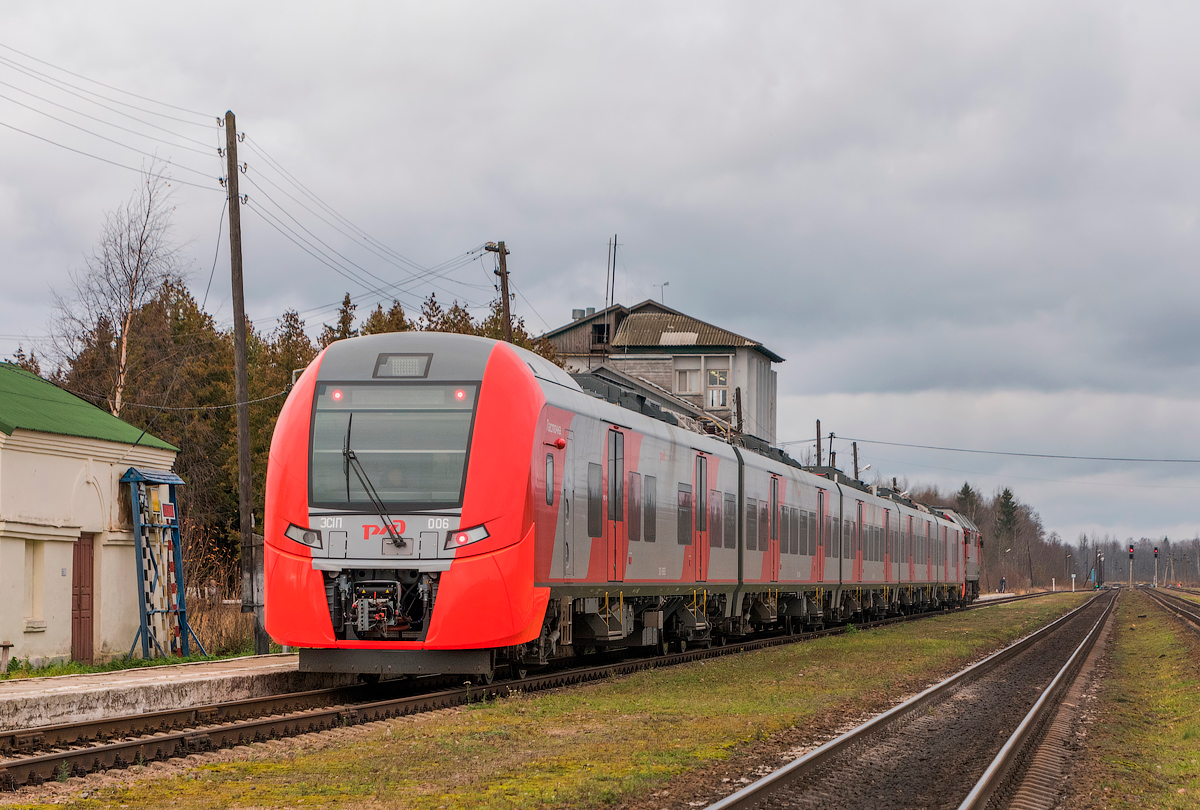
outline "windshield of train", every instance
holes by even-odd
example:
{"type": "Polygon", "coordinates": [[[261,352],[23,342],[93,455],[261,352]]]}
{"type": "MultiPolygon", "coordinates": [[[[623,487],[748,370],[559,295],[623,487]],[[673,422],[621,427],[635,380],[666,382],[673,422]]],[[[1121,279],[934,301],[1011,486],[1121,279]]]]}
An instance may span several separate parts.
{"type": "Polygon", "coordinates": [[[314,410],[311,455],[311,501],[321,507],[372,510],[372,498],[350,463],[347,450],[354,453],[380,501],[393,511],[459,507],[462,503],[467,459],[478,384],[362,383],[319,383],[314,410]]]}

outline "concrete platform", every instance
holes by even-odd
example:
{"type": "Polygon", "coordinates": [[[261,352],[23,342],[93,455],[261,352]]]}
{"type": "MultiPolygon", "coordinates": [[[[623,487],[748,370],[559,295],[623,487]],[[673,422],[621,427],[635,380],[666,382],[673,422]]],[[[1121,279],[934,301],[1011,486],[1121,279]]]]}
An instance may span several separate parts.
{"type": "Polygon", "coordinates": [[[234,700],[353,684],[358,681],[355,675],[315,673],[299,673],[297,654],[246,657],[216,661],[137,668],[112,672],[0,681],[0,731],[189,707],[234,700]]]}

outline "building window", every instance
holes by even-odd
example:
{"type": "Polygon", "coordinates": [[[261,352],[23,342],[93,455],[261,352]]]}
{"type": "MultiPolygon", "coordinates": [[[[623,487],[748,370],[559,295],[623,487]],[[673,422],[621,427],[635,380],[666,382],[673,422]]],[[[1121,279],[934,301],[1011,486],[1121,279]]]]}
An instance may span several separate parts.
{"type": "Polygon", "coordinates": [[[698,370],[676,370],[676,393],[685,394],[694,394],[699,393],[699,380],[700,374],[698,370]]]}
{"type": "Polygon", "coordinates": [[[24,569],[23,614],[26,631],[44,630],[45,626],[43,620],[44,559],[45,545],[43,541],[25,541],[24,546],[24,569]]]}
{"type": "Polygon", "coordinates": [[[728,407],[728,371],[724,369],[709,369],[707,373],[708,405],[709,409],[723,409],[728,407]]]}

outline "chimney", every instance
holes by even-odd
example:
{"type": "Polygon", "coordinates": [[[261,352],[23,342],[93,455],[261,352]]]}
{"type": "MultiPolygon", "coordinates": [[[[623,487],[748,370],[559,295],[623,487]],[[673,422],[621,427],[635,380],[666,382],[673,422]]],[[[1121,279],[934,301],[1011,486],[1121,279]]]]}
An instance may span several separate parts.
{"type": "Polygon", "coordinates": [[[595,315],[596,311],[595,307],[588,307],[586,310],[585,316],[588,317],[595,315]]]}
{"type": "Polygon", "coordinates": [[[581,319],[585,317],[585,309],[572,309],[572,320],[576,321],[581,319]]]}

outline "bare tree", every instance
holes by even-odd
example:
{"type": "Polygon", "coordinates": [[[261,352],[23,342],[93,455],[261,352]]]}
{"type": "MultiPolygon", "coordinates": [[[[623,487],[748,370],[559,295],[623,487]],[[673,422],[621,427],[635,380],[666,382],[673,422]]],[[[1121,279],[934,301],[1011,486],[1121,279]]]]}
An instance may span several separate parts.
{"type": "Polygon", "coordinates": [[[168,283],[182,281],[180,250],[171,240],[172,221],[169,182],[152,167],[144,175],[140,186],[123,206],[106,215],[99,241],[81,271],[71,273],[71,291],[66,297],[54,292],[56,314],[52,331],[60,362],[67,362],[96,339],[108,341],[112,349],[112,360],[105,376],[109,380],[102,394],[112,414],[120,416],[125,400],[130,374],[130,357],[136,313],[168,283]]]}

